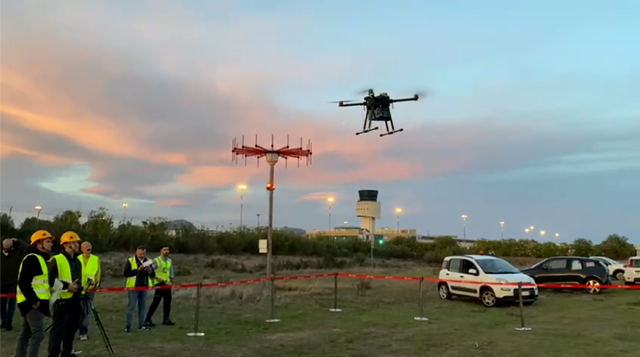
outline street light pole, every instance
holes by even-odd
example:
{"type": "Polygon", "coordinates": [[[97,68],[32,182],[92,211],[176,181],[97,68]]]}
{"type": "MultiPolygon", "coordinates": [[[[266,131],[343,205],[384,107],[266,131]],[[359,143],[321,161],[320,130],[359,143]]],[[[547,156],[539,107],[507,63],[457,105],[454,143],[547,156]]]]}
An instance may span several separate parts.
{"type": "Polygon", "coordinates": [[[237,186],[237,188],[240,193],[240,217],[239,224],[240,222],[240,227],[242,227],[243,219],[243,194],[247,187],[245,184],[241,184],[237,186]]]}
{"type": "Polygon", "coordinates": [[[36,229],[40,228],[39,227],[39,216],[42,209],[42,207],[40,206],[35,206],[36,214],[36,229]]]}
{"type": "Polygon", "coordinates": [[[260,225],[260,213],[257,213],[257,226],[259,229],[260,225]]]}
{"type": "Polygon", "coordinates": [[[505,223],[506,222],[502,221],[498,223],[500,224],[500,231],[501,239],[503,239],[503,228],[505,223]]]}
{"type": "Polygon", "coordinates": [[[461,217],[463,221],[463,239],[466,240],[466,219],[469,217],[466,215],[462,215],[461,217]]]}
{"type": "Polygon", "coordinates": [[[402,213],[402,209],[400,208],[396,208],[395,210],[396,214],[396,218],[397,232],[399,235],[400,231],[400,214],[402,213]]]}
{"type": "Polygon", "coordinates": [[[333,197],[329,197],[327,200],[329,204],[328,218],[329,222],[329,231],[333,230],[332,229],[332,203],[334,202],[334,198],[333,197]]]}
{"type": "Polygon", "coordinates": [[[122,205],[123,211],[123,223],[126,222],[126,212],[128,205],[127,203],[123,203],[122,205]]]}

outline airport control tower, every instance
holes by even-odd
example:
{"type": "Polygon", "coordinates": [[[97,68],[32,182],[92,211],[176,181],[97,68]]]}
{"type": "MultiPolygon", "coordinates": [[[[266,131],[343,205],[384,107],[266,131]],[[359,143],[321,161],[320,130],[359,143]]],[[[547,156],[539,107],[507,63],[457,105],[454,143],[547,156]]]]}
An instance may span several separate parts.
{"type": "Polygon", "coordinates": [[[381,203],[377,202],[378,194],[378,190],[359,190],[359,199],[356,205],[356,216],[361,218],[360,228],[368,230],[371,234],[375,234],[375,220],[381,218],[381,203]]]}

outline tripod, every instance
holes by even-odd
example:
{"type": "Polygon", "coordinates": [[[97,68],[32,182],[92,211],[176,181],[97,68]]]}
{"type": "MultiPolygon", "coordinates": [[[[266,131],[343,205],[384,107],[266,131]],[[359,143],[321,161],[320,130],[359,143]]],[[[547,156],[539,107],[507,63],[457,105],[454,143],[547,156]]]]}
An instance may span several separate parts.
{"type": "Polygon", "coordinates": [[[114,353],[114,352],[108,336],[104,327],[101,321],[98,313],[94,306],[92,301],[87,297],[85,301],[89,306],[93,314],[94,319],[98,328],[99,329],[104,343],[108,353],[111,357],[114,353]]]}

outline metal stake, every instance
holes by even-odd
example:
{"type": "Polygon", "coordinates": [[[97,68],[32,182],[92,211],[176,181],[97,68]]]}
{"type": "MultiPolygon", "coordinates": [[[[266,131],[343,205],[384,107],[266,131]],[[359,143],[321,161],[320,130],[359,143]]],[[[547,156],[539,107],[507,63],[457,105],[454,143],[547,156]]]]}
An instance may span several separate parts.
{"type": "Polygon", "coordinates": [[[523,310],[522,286],[522,282],[518,282],[518,291],[519,303],[520,315],[521,325],[519,328],[515,328],[516,330],[521,331],[528,331],[532,329],[529,327],[525,327],[524,315],[523,310]]]}
{"type": "Polygon", "coordinates": [[[196,305],[195,314],[194,332],[188,333],[187,332],[187,336],[196,337],[200,337],[206,335],[202,332],[199,332],[199,316],[201,301],[201,295],[202,283],[200,282],[197,287],[196,305]]]}
{"type": "Polygon", "coordinates": [[[428,318],[424,317],[424,313],[423,294],[423,284],[424,278],[420,276],[419,285],[419,308],[420,316],[418,317],[414,317],[414,320],[419,321],[428,321],[428,318]]]}
{"type": "Polygon", "coordinates": [[[334,306],[331,310],[330,308],[329,311],[334,312],[341,312],[342,310],[338,308],[338,273],[336,272],[334,276],[334,306]]]}

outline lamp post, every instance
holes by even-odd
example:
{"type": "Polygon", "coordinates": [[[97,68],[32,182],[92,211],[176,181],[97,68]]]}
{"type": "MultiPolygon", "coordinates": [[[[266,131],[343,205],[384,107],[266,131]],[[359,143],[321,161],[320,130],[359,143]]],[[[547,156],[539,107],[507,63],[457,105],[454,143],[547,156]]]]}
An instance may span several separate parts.
{"type": "Polygon", "coordinates": [[[403,210],[401,208],[397,208],[395,209],[396,217],[397,232],[399,235],[400,231],[400,214],[401,214],[403,210]]]}
{"type": "Polygon", "coordinates": [[[505,223],[506,222],[502,221],[498,223],[500,224],[500,231],[501,239],[503,239],[503,228],[505,223]]]}
{"type": "Polygon", "coordinates": [[[525,228],[525,230],[524,230],[527,235],[529,235],[529,228],[525,228]]]}
{"type": "Polygon", "coordinates": [[[257,226],[259,229],[260,225],[260,213],[258,213],[256,214],[257,218],[257,226]]]}
{"type": "Polygon", "coordinates": [[[334,198],[333,197],[329,197],[327,200],[329,204],[328,218],[329,226],[329,231],[333,230],[332,229],[332,203],[334,202],[334,198]]]}
{"type": "Polygon", "coordinates": [[[534,230],[534,226],[530,226],[529,228],[530,238],[531,239],[533,238],[534,230]]]}
{"type": "Polygon", "coordinates": [[[463,239],[466,240],[466,219],[469,217],[466,215],[462,215],[461,217],[463,221],[463,239]]]}
{"type": "Polygon", "coordinates": [[[237,189],[240,193],[240,217],[239,224],[240,222],[240,227],[242,227],[243,215],[243,196],[244,192],[247,188],[248,187],[244,184],[241,184],[237,186],[237,189]]]}
{"type": "Polygon", "coordinates": [[[555,238],[558,239],[559,237],[559,233],[555,233],[555,238]]]}
{"type": "Polygon", "coordinates": [[[42,209],[42,207],[40,206],[35,206],[36,214],[36,229],[38,229],[39,225],[39,216],[42,209]]]}
{"type": "Polygon", "coordinates": [[[128,205],[127,203],[123,203],[122,205],[123,211],[123,222],[127,221],[126,220],[126,212],[128,205]]]}
{"type": "Polygon", "coordinates": [[[544,237],[546,233],[544,230],[540,230],[539,235],[540,233],[540,236],[544,238],[544,237]]]}

